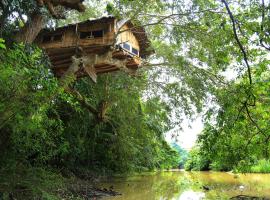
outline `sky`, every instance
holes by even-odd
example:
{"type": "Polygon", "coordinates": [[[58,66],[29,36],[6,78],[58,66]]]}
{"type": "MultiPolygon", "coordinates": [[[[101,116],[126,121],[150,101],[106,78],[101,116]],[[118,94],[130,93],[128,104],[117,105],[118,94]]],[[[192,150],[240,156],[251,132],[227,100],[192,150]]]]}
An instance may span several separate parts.
{"type": "Polygon", "coordinates": [[[184,120],[182,124],[183,130],[180,130],[177,126],[166,133],[165,134],[165,138],[168,143],[176,142],[177,144],[183,148],[187,150],[189,150],[195,145],[198,134],[203,130],[203,124],[200,116],[198,116],[193,122],[187,121],[189,120],[184,120]],[[178,133],[177,141],[173,138],[172,137],[173,133],[175,135],[178,133]]]}

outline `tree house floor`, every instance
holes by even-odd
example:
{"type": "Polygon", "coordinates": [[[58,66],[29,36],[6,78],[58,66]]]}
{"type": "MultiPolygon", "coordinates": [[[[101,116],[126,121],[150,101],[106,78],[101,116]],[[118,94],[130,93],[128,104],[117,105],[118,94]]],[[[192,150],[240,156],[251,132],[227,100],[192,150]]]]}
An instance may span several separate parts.
{"type": "Polygon", "coordinates": [[[126,51],[122,49],[111,49],[111,46],[96,46],[94,47],[84,47],[79,50],[80,52],[75,47],[65,48],[60,48],[46,49],[46,51],[52,64],[51,68],[57,77],[61,77],[65,73],[72,63],[72,56],[77,55],[78,58],[82,57],[82,62],[83,66],[80,66],[79,71],[75,73],[79,77],[89,75],[89,71],[91,68],[91,73],[99,74],[117,71],[121,69],[125,71],[133,73],[137,70],[141,63],[141,59],[137,56],[135,56],[126,51]]]}

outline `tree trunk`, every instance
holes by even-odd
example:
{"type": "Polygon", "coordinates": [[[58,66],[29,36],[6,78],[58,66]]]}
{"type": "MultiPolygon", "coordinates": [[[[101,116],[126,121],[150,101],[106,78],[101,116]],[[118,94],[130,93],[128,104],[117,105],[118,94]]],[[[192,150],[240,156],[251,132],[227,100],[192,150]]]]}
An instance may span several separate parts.
{"type": "Polygon", "coordinates": [[[44,18],[40,13],[34,12],[30,17],[30,18],[23,28],[15,35],[15,41],[17,42],[21,42],[29,44],[33,43],[33,42],[39,33],[42,29],[45,21],[44,18]]]}

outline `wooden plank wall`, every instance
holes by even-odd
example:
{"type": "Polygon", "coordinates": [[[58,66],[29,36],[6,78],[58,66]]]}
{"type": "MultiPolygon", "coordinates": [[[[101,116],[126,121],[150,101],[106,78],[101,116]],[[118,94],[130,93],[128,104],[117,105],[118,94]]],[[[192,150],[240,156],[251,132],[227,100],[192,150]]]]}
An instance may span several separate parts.
{"type": "Polygon", "coordinates": [[[123,32],[119,34],[118,42],[122,43],[127,42],[129,42],[132,46],[138,50],[140,50],[140,47],[136,37],[135,36],[132,32],[127,25],[125,25],[120,29],[120,33],[122,30],[123,32]]]}
{"type": "Polygon", "coordinates": [[[43,48],[46,49],[63,48],[67,48],[77,46],[77,45],[82,47],[86,46],[90,46],[94,47],[96,44],[96,46],[109,45],[113,43],[114,39],[114,22],[110,21],[109,22],[95,23],[87,23],[79,24],[77,28],[78,30],[78,35],[80,31],[81,32],[86,32],[98,30],[103,30],[104,34],[102,38],[80,39],[76,34],[76,26],[72,26],[60,29],[51,33],[47,33],[41,34],[37,40],[38,45],[43,48]],[[62,34],[62,40],[60,41],[43,42],[43,36],[46,35],[54,35],[56,34],[62,34]]]}

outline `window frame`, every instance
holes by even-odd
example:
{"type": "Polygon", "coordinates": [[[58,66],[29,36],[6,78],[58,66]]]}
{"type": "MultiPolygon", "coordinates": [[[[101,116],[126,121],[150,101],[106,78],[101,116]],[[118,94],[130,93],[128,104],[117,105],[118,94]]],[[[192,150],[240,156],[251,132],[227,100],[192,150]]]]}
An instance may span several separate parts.
{"type": "Polygon", "coordinates": [[[129,42],[123,42],[119,44],[121,45],[120,46],[123,50],[127,51],[131,54],[139,57],[139,53],[140,51],[136,48],[129,42]],[[124,45],[128,45],[129,47],[129,49],[124,47],[126,46],[124,45]],[[137,54],[132,51],[135,50],[137,51],[137,54]]]}
{"type": "Polygon", "coordinates": [[[105,34],[104,33],[104,29],[101,29],[97,30],[85,31],[81,31],[79,32],[80,36],[79,35],[80,39],[84,40],[88,40],[93,39],[103,38],[105,34]],[[102,36],[96,36],[96,38],[93,34],[93,32],[98,32],[102,33],[102,36]],[[83,37],[82,39],[81,35],[82,33],[85,34],[89,33],[87,37],[83,37]]]}

